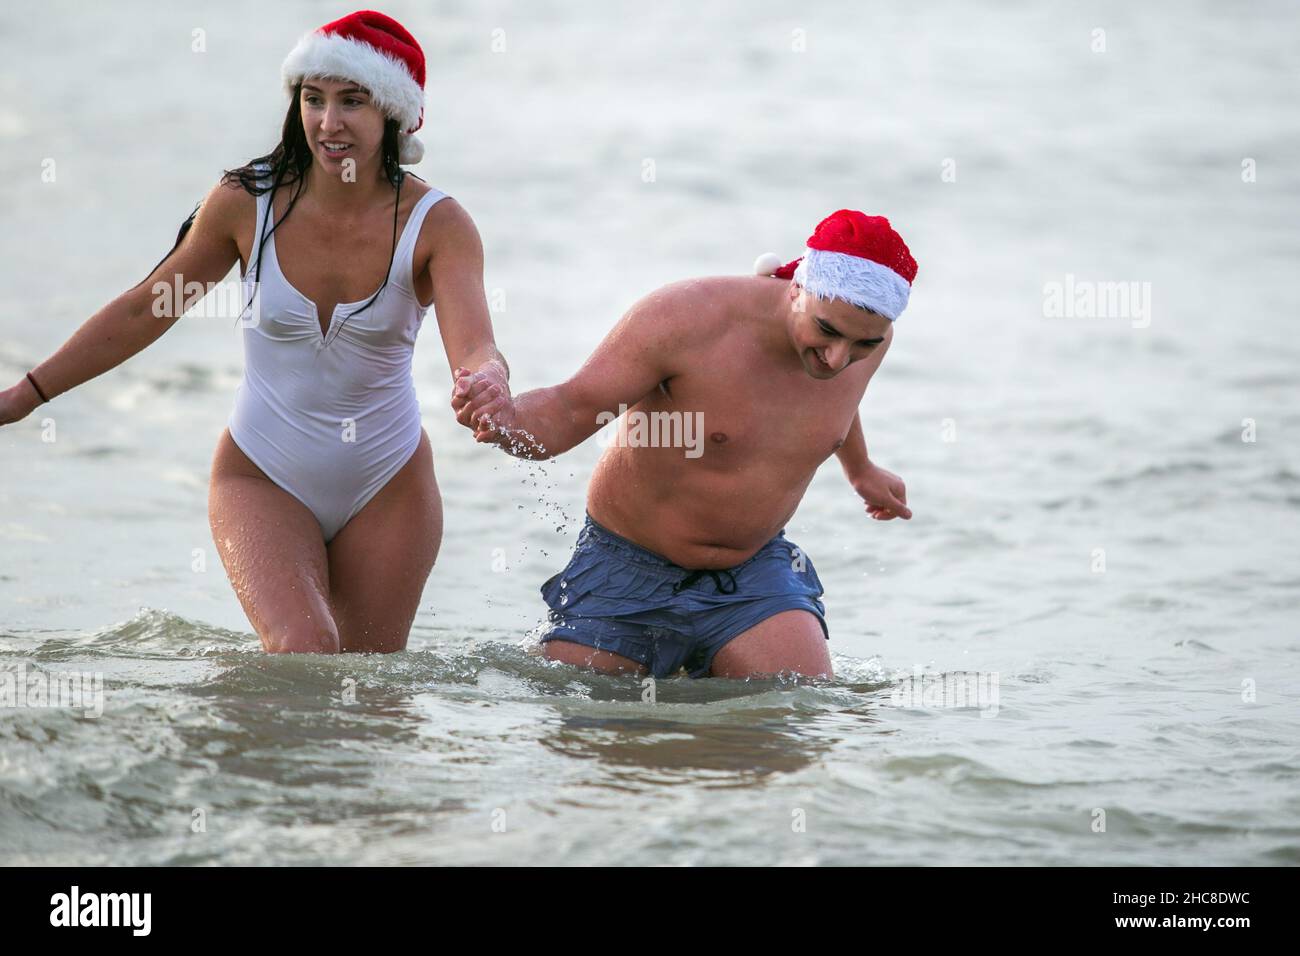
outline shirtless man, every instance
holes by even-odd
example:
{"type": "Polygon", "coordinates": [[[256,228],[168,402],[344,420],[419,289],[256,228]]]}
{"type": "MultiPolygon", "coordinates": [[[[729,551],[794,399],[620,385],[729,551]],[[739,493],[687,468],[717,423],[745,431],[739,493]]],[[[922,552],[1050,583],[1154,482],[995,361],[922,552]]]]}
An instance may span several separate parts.
{"type": "Polygon", "coordinates": [[[568,567],[542,585],[550,613],[541,637],[547,657],[612,673],[706,676],[741,678],[782,673],[832,677],[821,584],[808,558],[783,535],[817,468],[833,453],[873,519],[911,518],[902,480],[869,460],[857,409],[893,338],[893,322],[905,307],[917,264],[886,219],[840,209],[817,226],[804,257],[779,268],[776,256],[760,257],[756,276],[703,278],[670,284],[637,302],[568,382],[511,397],[497,379],[458,369],[451,403],[461,423],[519,457],[544,458],[561,454],[586,439],[625,405],[632,422],[664,422],[675,412],[702,424],[699,448],[664,447],[662,442],[634,440],[625,420],[620,438],[602,455],[588,488],[587,519],[568,567]]]}

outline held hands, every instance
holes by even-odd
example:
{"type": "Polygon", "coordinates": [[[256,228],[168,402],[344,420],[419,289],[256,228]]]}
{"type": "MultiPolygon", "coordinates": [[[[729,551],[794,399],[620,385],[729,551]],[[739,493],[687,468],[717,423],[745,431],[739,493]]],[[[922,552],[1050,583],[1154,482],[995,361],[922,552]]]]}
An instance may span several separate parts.
{"type": "Polygon", "coordinates": [[[513,420],[513,402],[504,370],[496,362],[488,362],[472,373],[464,368],[456,368],[451,404],[459,423],[475,432],[475,440],[479,442],[495,442],[503,438],[513,420]]]}
{"type": "Polygon", "coordinates": [[[874,520],[890,520],[896,517],[910,519],[913,515],[906,503],[906,490],[903,481],[896,475],[869,462],[867,468],[852,481],[853,488],[866,503],[866,511],[874,520]]]}

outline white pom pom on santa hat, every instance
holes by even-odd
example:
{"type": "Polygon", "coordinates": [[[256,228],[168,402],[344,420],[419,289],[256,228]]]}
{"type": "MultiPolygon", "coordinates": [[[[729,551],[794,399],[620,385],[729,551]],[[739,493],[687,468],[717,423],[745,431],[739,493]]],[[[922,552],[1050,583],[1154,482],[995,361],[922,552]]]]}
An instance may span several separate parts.
{"type": "Polygon", "coordinates": [[[400,165],[413,165],[419,163],[424,156],[425,150],[422,141],[412,134],[401,132],[398,137],[399,145],[399,154],[398,159],[400,165]]]}
{"type": "Polygon", "coordinates": [[[765,276],[771,276],[784,264],[783,260],[775,253],[769,252],[761,255],[755,260],[753,268],[756,275],[765,276]]]}

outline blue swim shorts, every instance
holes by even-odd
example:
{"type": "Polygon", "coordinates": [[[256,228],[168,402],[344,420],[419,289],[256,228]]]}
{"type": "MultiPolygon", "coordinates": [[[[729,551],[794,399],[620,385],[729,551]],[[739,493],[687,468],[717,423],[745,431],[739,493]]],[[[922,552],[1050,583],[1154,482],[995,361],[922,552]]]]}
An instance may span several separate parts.
{"type": "Polygon", "coordinates": [[[810,560],[780,532],[747,561],[726,570],[693,570],[684,568],[604,528],[588,515],[569,564],[540,588],[550,610],[539,640],[566,640],[625,656],[645,665],[655,677],[671,676],[684,666],[692,678],[708,676],[714,655],[731,639],[777,613],[797,608],[815,614],[829,640],[821,598],[824,589],[810,560]]]}

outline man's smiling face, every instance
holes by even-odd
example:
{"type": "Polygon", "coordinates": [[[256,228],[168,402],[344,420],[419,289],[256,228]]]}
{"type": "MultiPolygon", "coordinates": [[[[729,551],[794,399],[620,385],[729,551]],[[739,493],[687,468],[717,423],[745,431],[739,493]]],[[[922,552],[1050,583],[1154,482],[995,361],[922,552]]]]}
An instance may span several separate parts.
{"type": "Polygon", "coordinates": [[[822,299],[807,293],[792,280],[789,292],[791,339],[806,373],[817,379],[830,379],[853,363],[867,357],[884,342],[892,327],[890,320],[883,316],[837,299],[822,299]]]}

